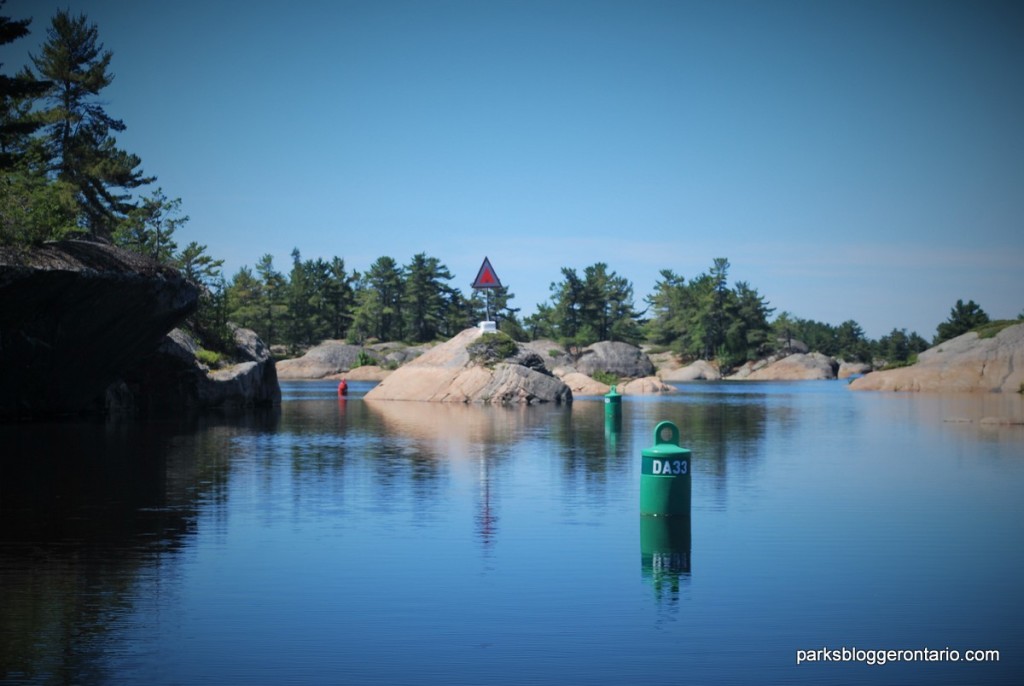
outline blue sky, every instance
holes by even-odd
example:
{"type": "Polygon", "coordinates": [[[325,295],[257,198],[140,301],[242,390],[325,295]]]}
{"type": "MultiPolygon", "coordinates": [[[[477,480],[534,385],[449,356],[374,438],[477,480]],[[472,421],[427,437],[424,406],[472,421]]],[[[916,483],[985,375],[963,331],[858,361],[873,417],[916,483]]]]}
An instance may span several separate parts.
{"type": "Polygon", "coordinates": [[[562,265],[581,269],[600,260],[634,283],[637,305],[651,292],[662,268],[693,278],[721,255],[731,260],[731,280],[747,280],[780,311],[837,324],[855,318],[872,338],[904,326],[930,339],[958,297],[977,301],[995,318],[1013,318],[1024,308],[1024,3],[942,2],[422,1],[289,2],[73,0],[9,0],[2,12],[16,19],[33,16],[32,36],[2,48],[0,59],[8,71],[43,41],[50,18],[59,7],[84,13],[97,24],[117,78],[104,93],[105,109],[128,124],[118,143],[139,156],[169,197],[180,197],[191,222],[178,232],[179,245],[195,239],[224,261],[228,276],[269,252],[286,272],[295,246],[304,258],[342,256],[350,268],[364,270],[381,254],[405,263],[418,251],[440,258],[466,292],[485,255],[526,314],[547,298],[562,265]]]}

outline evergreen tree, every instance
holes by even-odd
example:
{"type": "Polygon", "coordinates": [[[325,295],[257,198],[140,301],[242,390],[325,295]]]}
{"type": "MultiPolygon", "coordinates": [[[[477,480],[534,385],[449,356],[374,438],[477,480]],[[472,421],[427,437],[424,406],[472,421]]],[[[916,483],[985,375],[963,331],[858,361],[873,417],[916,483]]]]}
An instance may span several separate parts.
{"type": "MultiPolygon", "coordinates": [[[[76,230],[76,206],[73,189],[66,184],[51,182],[47,175],[47,156],[39,140],[32,135],[42,126],[43,119],[31,109],[33,102],[51,86],[48,82],[36,80],[27,69],[14,76],[0,73],[0,169],[3,173],[0,183],[0,244],[37,244],[47,240],[60,238],[76,230]]],[[[0,45],[11,43],[28,35],[31,20],[16,20],[0,15],[0,45]]],[[[6,3],[0,0],[0,8],[6,3]]]]}
{"type": "Polygon", "coordinates": [[[193,241],[174,257],[174,262],[184,277],[199,287],[199,300],[197,310],[191,319],[192,326],[208,346],[217,349],[223,349],[228,343],[227,316],[227,300],[226,285],[221,270],[224,260],[215,260],[206,253],[206,246],[193,241]]]}
{"type": "Polygon", "coordinates": [[[898,329],[894,328],[890,333],[878,340],[874,347],[876,356],[880,357],[890,366],[897,366],[915,362],[917,354],[928,348],[927,342],[915,332],[908,334],[906,329],[898,329]]]}
{"type": "Polygon", "coordinates": [[[354,296],[353,285],[359,278],[358,273],[347,274],[344,260],[336,255],[329,264],[324,296],[325,310],[326,336],[332,339],[339,339],[344,337],[352,321],[352,312],[354,305],[354,296]]]}
{"type": "Polygon", "coordinates": [[[608,271],[606,263],[597,263],[584,269],[584,317],[586,322],[596,333],[596,340],[623,341],[635,344],[642,340],[642,332],[638,322],[639,313],[635,310],[633,296],[633,286],[626,278],[608,271]]]}
{"type": "Polygon", "coordinates": [[[733,314],[726,326],[725,336],[726,364],[730,365],[739,364],[762,357],[774,348],[770,337],[771,327],[768,320],[773,310],[759,293],[747,283],[742,281],[736,283],[733,291],[729,292],[727,297],[733,304],[730,308],[733,314]]]}
{"type": "Polygon", "coordinates": [[[447,320],[448,310],[452,301],[451,294],[453,290],[447,283],[453,278],[447,267],[436,258],[428,256],[424,253],[417,253],[404,269],[404,292],[402,300],[402,313],[405,319],[404,329],[411,342],[428,342],[436,339],[444,328],[447,320]]]}
{"type": "Polygon", "coordinates": [[[795,327],[795,337],[807,345],[810,350],[819,352],[826,355],[833,356],[838,354],[839,350],[837,331],[835,327],[829,324],[813,320],[807,320],[798,318],[794,321],[795,327]]]}
{"type": "Polygon", "coordinates": [[[527,316],[524,320],[524,327],[530,340],[547,339],[554,339],[557,335],[554,324],[554,311],[551,305],[544,303],[539,303],[534,314],[527,316]]]}
{"type": "Polygon", "coordinates": [[[965,304],[959,298],[951,309],[949,318],[938,325],[936,334],[933,341],[935,345],[958,336],[990,321],[989,317],[985,311],[971,299],[965,304]]]}
{"type": "Polygon", "coordinates": [[[702,273],[690,281],[689,286],[693,306],[687,314],[685,351],[691,356],[701,359],[710,360],[714,358],[716,350],[715,291],[715,284],[713,278],[708,274],[702,273]]]}
{"type": "Polygon", "coordinates": [[[40,54],[30,59],[41,76],[51,83],[44,96],[50,107],[46,116],[52,123],[47,126],[48,151],[52,173],[75,189],[81,213],[80,222],[95,236],[108,238],[134,207],[131,198],[131,190],[150,183],[155,179],[142,174],[140,158],[119,149],[113,134],[127,129],[123,122],[108,115],[101,104],[100,93],[112,82],[113,76],[109,71],[112,55],[98,40],[98,28],[83,15],[73,17],[66,11],[58,11],[53,18],[40,54]]]}
{"type": "Polygon", "coordinates": [[[666,269],[660,271],[661,279],[655,283],[654,292],[645,299],[649,307],[650,317],[645,326],[647,338],[652,344],[669,346],[678,353],[682,353],[687,335],[687,319],[689,311],[693,309],[692,296],[684,277],[666,269]]]}
{"type": "Polygon", "coordinates": [[[162,264],[169,264],[173,262],[177,245],[174,239],[174,232],[189,221],[189,217],[181,214],[181,198],[168,199],[160,187],[129,210],[127,215],[114,231],[111,238],[115,244],[148,257],[162,264]]]}
{"type": "MultiPolygon", "coordinates": [[[[32,134],[42,126],[42,119],[31,112],[31,104],[34,99],[43,95],[50,86],[49,82],[37,80],[26,70],[14,76],[9,76],[0,72],[0,170],[8,171],[18,166],[24,155],[32,134]]],[[[0,45],[5,45],[28,35],[31,19],[14,20],[6,16],[0,16],[0,45]]],[[[6,4],[6,0],[0,0],[0,9],[6,4]]]]}
{"type": "Polygon", "coordinates": [[[403,339],[402,301],[404,292],[404,281],[402,272],[393,258],[383,256],[377,259],[360,281],[356,297],[356,306],[350,336],[353,340],[362,341],[369,337],[374,337],[382,341],[395,341],[403,339]]]}
{"type": "Polygon", "coordinates": [[[553,304],[550,314],[551,327],[560,343],[568,347],[575,346],[583,346],[596,341],[596,332],[585,328],[583,311],[586,296],[583,281],[574,269],[562,267],[563,281],[550,284],[553,304]]]}
{"type": "Polygon", "coordinates": [[[870,346],[860,325],[855,320],[846,320],[837,327],[836,332],[838,355],[845,360],[850,361],[870,362],[871,358],[870,346]]]}
{"type": "Polygon", "coordinates": [[[256,272],[259,277],[261,287],[260,291],[258,324],[253,328],[268,345],[281,342],[282,328],[282,321],[287,309],[285,304],[287,283],[282,274],[274,268],[272,255],[264,254],[256,266],[256,272]]]}
{"type": "Polygon", "coordinates": [[[769,318],[773,310],[763,296],[746,282],[738,282],[733,289],[728,286],[729,261],[725,258],[716,258],[709,272],[700,274],[689,281],[669,270],[662,270],[654,291],[647,299],[651,315],[646,325],[648,341],[669,347],[687,359],[717,359],[726,367],[763,356],[775,347],[769,318]]]}
{"type": "Polygon", "coordinates": [[[795,319],[792,314],[787,311],[782,311],[772,323],[772,329],[779,344],[785,349],[791,349],[795,333],[795,319]]]}
{"type": "MultiPolygon", "coordinates": [[[[542,311],[538,306],[538,315],[543,312],[548,321],[544,327],[565,346],[579,348],[601,340],[617,340],[636,344],[642,339],[642,333],[633,301],[633,286],[627,279],[609,271],[605,263],[597,263],[585,268],[582,279],[574,269],[562,268],[563,281],[551,284],[553,306],[542,311]]],[[[541,322],[535,317],[529,326],[536,330],[541,322]]]]}
{"type": "Polygon", "coordinates": [[[314,280],[307,265],[302,262],[299,248],[294,248],[292,252],[292,269],[284,291],[287,307],[287,322],[284,328],[283,341],[290,346],[293,353],[297,352],[299,346],[306,345],[312,342],[316,314],[314,304],[316,297],[314,280]]]}
{"type": "Polygon", "coordinates": [[[77,206],[73,187],[60,181],[50,182],[41,167],[23,160],[15,163],[15,168],[5,171],[0,182],[0,244],[39,244],[45,241],[57,239],[76,233],[77,206]]]}
{"type": "Polygon", "coordinates": [[[735,301],[730,297],[728,286],[728,272],[730,265],[726,258],[715,258],[709,275],[711,288],[710,295],[703,300],[704,307],[708,309],[706,313],[705,358],[709,359],[721,351],[726,341],[727,321],[732,318],[735,301]]]}
{"type": "Polygon", "coordinates": [[[194,283],[209,288],[221,279],[221,270],[224,260],[216,260],[206,253],[207,247],[192,240],[175,258],[175,262],[184,277],[194,283]]]}
{"type": "Polygon", "coordinates": [[[270,341],[263,326],[263,286],[259,279],[248,266],[243,266],[233,277],[227,288],[226,306],[229,320],[239,326],[254,330],[269,345],[270,341]]]}
{"type": "Polygon", "coordinates": [[[463,330],[477,325],[477,323],[484,320],[485,303],[478,290],[474,290],[468,298],[459,289],[453,289],[449,292],[445,312],[445,319],[441,333],[445,337],[451,337],[463,330]]]}

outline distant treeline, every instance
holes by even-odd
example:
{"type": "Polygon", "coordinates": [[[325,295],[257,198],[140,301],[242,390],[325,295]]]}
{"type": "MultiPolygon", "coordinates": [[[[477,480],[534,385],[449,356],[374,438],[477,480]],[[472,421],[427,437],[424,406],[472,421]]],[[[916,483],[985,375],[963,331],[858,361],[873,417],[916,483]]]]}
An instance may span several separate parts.
{"type": "MultiPolygon", "coordinates": [[[[510,303],[515,296],[506,289],[493,291],[489,315],[505,333],[518,340],[553,339],[570,350],[603,340],[646,343],[676,352],[685,359],[715,359],[728,368],[804,343],[809,349],[850,361],[905,363],[930,345],[921,335],[898,328],[877,340],[867,338],[859,324],[852,319],[836,325],[800,318],[785,311],[771,319],[774,310],[756,288],[743,281],[728,285],[729,260],[717,257],[708,271],[688,279],[664,269],[642,311],[635,304],[632,283],[599,262],[582,269],[562,267],[560,280],[551,284],[549,301],[537,305],[535,313],[522,319],[510,303]]],[[[393,257],[379,257],[365,273],[347,271],[343,258],[303,260],[296,248],[288,275],[275,269],[271,255],[265,255],[253,269],[242,267],[229,282],[214,286],[206,311],[218,310],[205,321],[231,321],[255,330],[264,340],[297,350],[328,338],[346,338],[355,342],[375,340],[420,343],[447,338],[485,318],[485,301],[478,290],[467,296],[450,285],[452,274],[440,260],[420,252],[402,267],[393,257]]],[[[958,301],[948,320],[939,326],[934,344],[989,321],[987,315],[975,303],[958,301]]]]}
{"type": "MultiPolygon", "coordinates": [[[[347,271],[343,258],[302,260],[299,249],[292,251],[292,266],[287,274],[276,269],[271,255],[264,255],[253,270],[243,266],[227,284],[215,285],[205,321],[215,323],[230,321],[254,330],[267,342],[299,349],[324,340],[345,338],[360,343],[368,340],[426,342],[450,337],[484,319],[487,302],[478,291],[468,296],[448,284],[453,275],[437,258],[419,252],[403,267],[388,255],[378,258],[366,272],[347,271]]],[[[494,290],[491,296],[491,314],[511,336],[522,336],[515,309],[507,306],[513,295],[503,288],[494,290]]]]}

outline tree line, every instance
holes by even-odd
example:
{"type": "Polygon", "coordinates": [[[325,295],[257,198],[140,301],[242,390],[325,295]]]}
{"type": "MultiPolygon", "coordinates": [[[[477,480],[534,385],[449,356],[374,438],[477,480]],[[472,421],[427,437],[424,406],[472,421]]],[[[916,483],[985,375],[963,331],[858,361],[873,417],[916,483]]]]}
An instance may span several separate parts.
{"type": "MultiPolygon", "coordinates": [[[[437,258],[418,252],[403,266],[390,256],[381,256],[363,273],[347,270],[344,259],[336,256],[331,259],[303,259],[297,248],[292,251],[292,265],[287,273],[277,270],[270,254],[263,255],[253,270],[245,265],[225,284],[212,288],[218,295],[216,305],[224,310],[216,321],[229,321],[254,330],[269,344],[283,344],[295,351],[326,339],[347,339],[358,344],[370,340],[421,343],[450,337],[485,318],[487,305],[479,291],[467,296],[449,283],[453,277],[448,268],[437,258]]],[[[514,294],[501,287],[491,296],[490,315],[509,335],[522,336],[516,310],[508,305],[514,294]]]]}
{"type": "Polygon", "coordinates": [[[224,288],[225,318],[257,331],[265,340],[297,350],[328,338],[346,338],[356,343],[372,340],[420,343],[448,338],[488,316],[498,322],[500,329],[518,341],[552,339],[571,351],[602,340],[655,345],[675,352],[685,359],[717,360],[724,368],[792,349],[799,340],[811,350],[850,361],[906,364],[924,349],[990,322],[988,316],[975,302],[958,300],[930,343],[919,334],[898,328],[876,340],[868,338],[854,319],[834,325],[783,312],[772,318],[774,309],[755,287],[744,281],[729,285],[729,259],[716,258],[708,270],[689,279],[664,269],[653,293],[644,299],[647,307],[641,311],[635,304],[632,283],[600,261],[581,270],[563,266],[560,280],[550,284],[550,300],[537,305],[535,313],[520,319],[507,287],[496,291],[488,313],[479,290],[468,296],[450,285],[452,274],[440,260],[420,252],[404,265],[387,256],[379,257],[366,272],[346,271],[343,258],[304,260],[295,248],[289,274],[275,270],[271,255],[265,255],[254,268],[242,267],[224,288]]]}
{"type": "MultiPolygon", "coordinates": [[[[168,198],[160,187],[143,194],[157,179],[142,170],[140,158],[120,147],[115,136],[127,126],[106,112],[100,93],[112,82],[111,54],[99,40],[98,28],[84,16],[58,10],[52,19],[40,50],[18,74],[0,76],[0,243],[30,245],[72,236],[110,242],[176,268],[200,287],[200,308],[189,324],[212,346],[225,345],[228,322],[254,329],[268,344],[285,345],[294,352],[325,339],[425,342],[449,337],[487,317],[516,340],[550,338],[573,350],[600,340],[647,343],[673,350],[686,359],[715,359],[728,368],[788,347],[793,340],[803,341],[810,349],[851,360],[905,362],[929,345],[919,334],[898,328],[877,340],[869,340],[855,320],[832,325],[773,311],[766,298],[747,282],[728,283],[729,260],[717,257],[708,270],[688,279],[666,268],[641,309],[635,304],[633,284],[600,261],[581,270],[563,266],[560,280],[551,283],[549,301],[537,305],[535,313],[520,320],[508,289],[496,289],[485,298],[478,290],[468,295],[450,285],[452,274],[439,259],[420,252],[403,265],[387,255],[379,258],[364,272],[349,271],[342,257],[303,259],[296,247],[290,268],[278,270],[269,254],[226,280],[221,261],[208,255],[205,246],[193,241],[179,249],[175,235],[188,221],[179,198],[168,198]]],[[[939,325],[933,344],[989,321],[976,303],[957,301],[947,321],[939,325]]],[[[0,46],[28,36],[31,21],[0,16],[0,46]]]]}

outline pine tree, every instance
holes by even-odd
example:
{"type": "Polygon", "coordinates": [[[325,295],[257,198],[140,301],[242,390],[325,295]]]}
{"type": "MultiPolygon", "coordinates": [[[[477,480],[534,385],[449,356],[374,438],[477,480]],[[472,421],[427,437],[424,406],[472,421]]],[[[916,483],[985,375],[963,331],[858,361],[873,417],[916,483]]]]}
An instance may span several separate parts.
{"type": "Polygon", "coordinates": [[[362,341],[369,337],[374,337],[382,341],[395,341],[403,339],[402,301],[404,292],[404,280],[402,272],[393,258],[384,256],[377,259],[360,281],[356,299],[356,305],[352,326],[349,337],[357,341],[362,341]]]}
{"type": "Polygon", "coordinates": [[[175,262],[184,277],[195,284],[209,288],[213,286],[221,277],[221,270],[224,260],[215,260],[206,253],[207,246],[192,241],[179,253],[175,257],[175,262]]]}
{"type": "Polygon", "coordinates": [[[724,362],[730,366],[759,358],[771,349],[769,317],[774,310],[760,294],[746,282],[739,281],[728,296],[732,304],[732,315],[726,327],[724,346],[727,358],[724,362]]]}
{"type": "Polygon", "coordinates": [[[358,273],[347,274],[344,259],[335,256],[329,266],[329,275],[326,283],[325,302],[326,309],[327,337],[334,339],[339,339],[343,337],[351,324],[354,304],[354,296],[353,285],[358,279],[358,273]]]}
{"type": "Polygon", "coordinates": [[[263,325],[263,285],[253,272],[248,266],[243,266],[233,277],[226,290],[226,306],[228,319],[239,326],[254,330],[265,342],[270,343],[263,325]]]}
{"type": "MultiPolygon", "coordinates": [[[[626,279],[609,270],[606,263],[596,263],[585,269],[582,279],[574,269],[562,267],[563,281],[551,284],[553,307],[545,311],[551,331],[564,346],[580,348],[601,340],[616,340],[637,344],[643,336],[638,321],[639,314],[634,308],[632,284],[626,279]]],[[[540,322],[536,319],[528,323],[530,328],[537,329],[540,322]]]]}
{"type": "Polygon", "coordinates": [[[181,272],[183,276],[199,288],[199,300],[196,313],[191,317],[191,324],[203,340],[205,348],[224,349],[229,338],[227,327],[227,286],[221,272],[223,260],[216,260],[206,253],[207,247],[192,241],[182,251],[174,256],[174,264],[181,272]]]}
{"type": "MultiPolygon", "coordinates": [[[[0,170],[11,170],[21,162],[32,134],[42,126],[42,120],[31,112],[31,104],[34,99],[43,95],[50,86],[49,82],[37,80],[26,70],[14,76],[9,76],[0,72],[0,170]]],[[[0,45],[5,45],[28,35],[31,19],[13,20],[9,17],[0,16],[0,45]]],[[[0,9],[6,4],[6,0],[0,0],[0,9]]]]}
{"type": "Polygon", "coordinates": [[[265,253],[257,264],[256,269],[260,282],[259,314],[258,325],[253,327],[264,341],[269,345],[281,341],[282,320],[286,312],[285,300],[287,283],[282,274],[274,268],[272,255],[265,253]]]}
{"type": "Polygon", "coordinates": [[[175,231],[189,221],[189,216],[181,214],[181,198],[172,199],[166,197],[162,189],[158,188],[129,210],[124,220],[120,222],[111,237],[115,244],[143,255],[163,264],[169,264],[174,261],[177,247],[174,237],[175,231]]]}
{"type": "Polygon", "coordinates": [[[446,283],[453,278],[448,268],[436,258],[428,256],[424,253],[417,253],[404,268],[404,291],[402,301],[402,313],[405,319],[405,330],[411,342],[428,342],[437,339],[445,323],[453,289],[446,283]]]}
{"type": "Polygon", "coordinates": [[[989,316],[979,305],[970,299],[966,304],[959,298],[951,309],[949,318],[938,325],[933,344],[938,344],[967,332],[990,321],[989,316]]]}
{"type": "Polygon", "coordinates": [[[684,277],[671,270],[660,270],[661,279],[655,283],[654,292],[645,298],[651,316],[645,327],[648,340],[654,344],[670,346],[677,352],[683,352],[682,343],[686,336],[686,313],[692,307],[691,296],[684,277]]]}
{"type": "MultiPolygon", "coordinates": [[[[0,171],[4,172],[0,186],[0,244],[37,244],[47,240],[60,238],[76,230],[76,207],[73,190],[65,184],[51,182],[47,175],[47,160],[43,146],[33,134],[42,126],[43,118],[33,110],[33,102],[51,86],[48,82],[36,80],[27,69],[13,76],[0,73],[0,171]]],[[[0,45],[11,43],[29,34],[30,19],[16,21],[0,15],[0,45]]],[[[0,8],[6,3],[0,0],[0,8]]]]}
{"type": "Polygon", "coordinates": [[[114,80],[109,68],[113,53],[98,42],[98,28],[83,15],[73,17],[66,11],[58,11],[53,18],[40,54],[31,58],[38,73],[51,83],[44,97],[49,104],[47,138],[51,173],[75,189],[81,213],[80,223],[95,237],[109,238],[135,206],[131,201],[131,190],[156,180],[143,174],[139,157],[119,149],[113,134],[127,129],[123,122],[108,115],[101,104],[100,93],[114,80]]]}

